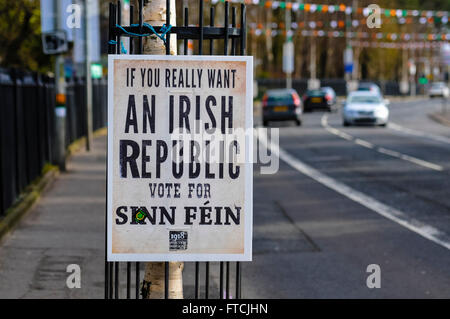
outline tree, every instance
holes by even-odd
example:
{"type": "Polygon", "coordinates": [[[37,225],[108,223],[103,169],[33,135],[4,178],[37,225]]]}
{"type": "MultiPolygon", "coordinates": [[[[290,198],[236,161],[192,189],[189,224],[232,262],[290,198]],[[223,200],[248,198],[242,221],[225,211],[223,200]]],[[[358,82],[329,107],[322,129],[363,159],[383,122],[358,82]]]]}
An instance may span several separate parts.
{"type": "Polygon", "coordinates": [[[46,72],[52,69],[51,57],[44,54],[42,49],[40,19],[40,2],[36,0],[16,0],[14,1],[0,0],[0,65],[6,67],[17,67],[29,70],[46,72]]]}

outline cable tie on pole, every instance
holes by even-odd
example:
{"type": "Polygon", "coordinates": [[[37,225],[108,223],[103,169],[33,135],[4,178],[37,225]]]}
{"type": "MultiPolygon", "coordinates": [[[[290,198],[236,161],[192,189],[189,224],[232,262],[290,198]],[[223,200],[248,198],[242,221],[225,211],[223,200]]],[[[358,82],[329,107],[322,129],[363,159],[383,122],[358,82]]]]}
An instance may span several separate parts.
{"type": "Polygon", "coordinates": [[[127,54],[127,50],[126,50],[122,41],[121,42],[121,50],[123,54],[127,54]]]}
{"type": "MultiPolygon", "coordinates": [[[[123,31],[126,34],[130,36],[139,37],[146,37],[151,35],[152,34],[156,35],[159,38],[165,43],[166,43],[166,36],[168,32],[172,29],[172,25],[168,25],[167,27],[164,23],[159,34],[154,28],[154,27],[147,23],[143,23],[143,25],[142,26],[146,28],[152,32],[152,33],[139,34],[137,33],[130,32],[126,30],[121,26],[117,24],[116,23],[116,27],[123,31]]],[[[129,26],[133,27],[137,27],[140,25],[138,24],[132,24],[129,26]]],[[[109,44],[117,44],[117,42],[115,43],[111,43],[111,40],[109,44]]]]}

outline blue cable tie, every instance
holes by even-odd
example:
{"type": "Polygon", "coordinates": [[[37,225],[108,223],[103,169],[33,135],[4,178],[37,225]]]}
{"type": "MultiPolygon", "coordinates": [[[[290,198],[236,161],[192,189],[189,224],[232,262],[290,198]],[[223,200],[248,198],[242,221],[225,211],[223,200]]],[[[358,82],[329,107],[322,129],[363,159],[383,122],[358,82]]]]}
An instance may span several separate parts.
{"type": "Polygon", "coordinates": [[[121,49],[123,54],[127,54],[127,50],[126,50],[122,41],[121,42],[121,49]]]}
{"type": "MultiPolygon", "coordinates": [[[[167,26],[164,24],[161,28],[161,34],[157,33],[154,27],[146,23],[143,23],[143,27],[147,28],[148,29],[165,43],[166,43],[166,36],[168,32],[172,29],[172,25],[167,26]]],[[[140,37],[144,37],[152,35],[150,34],[152,33],[140,34],[139,34],[127,31],[121,26],[117,24],[116,23],[116,27],[120,29],[125,33],[131,36],[140,37]]],[[[139,24],[133,24],[129,26],[135,27],[139,26],[139,24]]]]}

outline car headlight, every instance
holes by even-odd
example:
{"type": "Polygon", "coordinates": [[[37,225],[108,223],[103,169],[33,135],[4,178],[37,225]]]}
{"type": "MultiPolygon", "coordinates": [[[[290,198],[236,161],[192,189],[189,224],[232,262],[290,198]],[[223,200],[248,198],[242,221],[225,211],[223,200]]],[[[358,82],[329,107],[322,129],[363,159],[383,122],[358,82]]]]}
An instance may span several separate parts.
{"type": "Polygon", "coordinates": [[[381,117],[387,117],[388,113],[388,110],[385,108],[376,108],[374,114],[376,115],[374,116],[381,117]]]}

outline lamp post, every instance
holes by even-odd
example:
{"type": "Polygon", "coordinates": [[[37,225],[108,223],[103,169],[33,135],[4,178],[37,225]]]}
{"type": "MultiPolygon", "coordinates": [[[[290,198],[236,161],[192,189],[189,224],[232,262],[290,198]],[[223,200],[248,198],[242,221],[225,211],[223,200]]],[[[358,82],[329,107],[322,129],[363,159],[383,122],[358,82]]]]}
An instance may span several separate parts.
{"type": "Polygon", "coordinates": [[[92,133],[93,129],[92,120],[92,84],[90,58],[89,27],[89,7],[91,0],[84,0],[85,31],[85,80],[85,87],[86,109],[86,125],[87,129],[86,136],[86,150],[90,151],[92,147],[92,133]]]}

